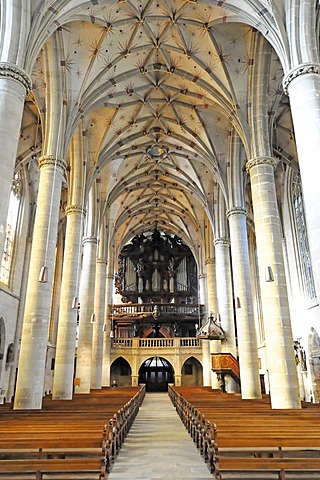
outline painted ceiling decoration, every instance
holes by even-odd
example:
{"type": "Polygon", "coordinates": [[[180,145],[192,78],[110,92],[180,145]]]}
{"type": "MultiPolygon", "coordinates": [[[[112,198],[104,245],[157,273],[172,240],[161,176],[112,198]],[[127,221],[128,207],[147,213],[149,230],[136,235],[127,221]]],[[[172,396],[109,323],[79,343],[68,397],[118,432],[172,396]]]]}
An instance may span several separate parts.
{"type": "MultiPolygon", "coordinates": [[[[47,110],[48,88],[44,51],[51,38],[55,37],[54,50],[58,60],[63,85],[60,97],[66,119],[64,145],[66,157],[72,137],[79,126],[82,130],[86,163],[86,183],[88,187],[98,178],[101,202],[109,208],[109,224],[117,233],[116,245],[122,245],[135,235],[155,227],[179,236],[195,251],[201,241],[206,216],[212,221],[217,185],[226,193],[228,188],[227,177],[231,162],[228,141],[233,131],[238,134],[244,146],[244,163],[249,153],[250,137],[248,125],[249,84],[252,67],[258,59],[254,57],[253,41],[259,30],[277,47],[273,11],[268,1],[235,0],[231,1],[194,1],[176,0],[108,1],[50,0],[45,2],[34,2],[33,43],[30,49],[29,61],[32,66],[32,91],[27,100],[20,140],[18,161],[35,164],[40,154],[45,132],[45,114],[47,110]]],[[[288,100],[282,89],[283,68],[276,51],[270,48],[269,110],[274,152],[284,161],[294,163],[297,159],[288,100]]]]}

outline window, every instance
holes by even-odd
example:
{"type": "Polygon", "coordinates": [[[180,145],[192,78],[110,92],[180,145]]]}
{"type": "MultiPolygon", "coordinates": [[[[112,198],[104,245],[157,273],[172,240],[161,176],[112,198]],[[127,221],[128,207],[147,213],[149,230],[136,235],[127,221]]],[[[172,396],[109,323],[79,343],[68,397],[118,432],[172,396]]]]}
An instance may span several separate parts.
{"type": "Polygon", "coordinates": [[[13,183],[10,197],[8,214],[7,221],[6,232],[4,244],[4,250],[2,258],[0,276],[0,282],[6,285],[9,285],[10,275],[10,271],[12,264],[15,236],[17,224],[20,200],[21,185],[21,181],[20,174],[16,173],[13,180],[13,183]]]}
{"type": "Polygon", "coordinates": [[[312,300],[316,298],[316,294],[311,263],[305,216],[301,183],[301,179],[299,174],[295,173],[292,180],[292,189],[294,213],[295,224],[296,228],[297,239],[302,275],[302,280],[306,298],[312,300]]]}

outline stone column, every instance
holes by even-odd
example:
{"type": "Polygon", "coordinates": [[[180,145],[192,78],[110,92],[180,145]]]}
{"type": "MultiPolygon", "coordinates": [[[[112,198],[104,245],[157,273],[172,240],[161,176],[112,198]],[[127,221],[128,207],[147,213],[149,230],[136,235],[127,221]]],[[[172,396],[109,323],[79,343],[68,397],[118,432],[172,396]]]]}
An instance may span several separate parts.
{"type": "Polygon", "coordinates": [[[319,133],[320,121],[320,64],[306,63],[296,67],[287,74],[283,81],[284,91],[289,95],[295,138],[299,160],[299,165],[303,190],[305,213],[308,231],[308,236],[310,251],[312,262],[314,279],[317,292],[318,300],[320,300],[320,202],[319,188],[320,168],[319,158],[320,150],[320,137],[319,133]]]}
{"type": "MultiPolygon", "coordinates": [[[[232,279],[230,256],[230,242],[228,238],[222,237],[214,240],[216,263],[216,273],[217,293],[219,312],[221,321],[221,325],[226,334],[226,339],[221,344],[221,351],[233,354],[236,359],[237,357],[237,352],[235,334],[234,311],[233,304],[232,279]]],[[[228,393],[237,392],[238,388],[236,383],[233,378],[228,375],[225,377],[226,389],[228,393]]]]}
{"type": "Polygon", "coordinates": [[[227,212],[227,216],[229,220],[229,225],[231,245],[233,281],[234,285],[234,294],[236,306],[236,315],[239,359],[241,379],[241,388],[242,398],[247,399],[261,398],[261,392],[259,370],[257,344],[251,285],[250,266],[246,220],[246,211],[241,207],[234,207],[227,212]]]}
{"type": "Polygon", "coordinates": [[[21,128],[21,124],[26,94],[31,90],[31,83],[27,74],[17,66],[10,63],[0,62],[0,118],[2,119],[0,123],[0,142],[1,146],[0,153],[0,176],[1,180],[0,199],[0,254],[2,259],[3,249],[10,195],[11,190],[18,145],[21,128]]]}
{"type": "MultiPolygon", "coordinates": [[[[218,313],[218,301],[217,297],[216,274],[216,265],[215,258],[213,257],[207,259],[205,263],[207,272],[207,281],[208,303],[208,312],[209,316],[211,311],[214,315],[218,313]]],[[[219,382],[216,373],[211,370],[211,354],[221,352],[221,340],[210,340],[209,343],[210,360],[211,380],[211,385],[213,389],[219,389],[219,382]]]]}
{"type": "MultiPolygon", "coordinates": [[[[202,341],[202,356],[203,378],[203,386],[211,386],[211,366],[210,347],[209,340],[207,341],[202,341]]],[[[207,310],[207,287],[206,282],[207,278],[206,274],[199,274],[199,290],[200,304],[205,305],[206,309],[207,310]]],[[[205,323],[207,319],[206,318],[202,321],[205,323]]],[[[206,317],[208,316],[208,312],[206,311],[206,317]]]]}
{"type": "Polygon", "coordinates": [[[58,224],[62,180],[66,164],[61,160],[49,155],[41,157],[39,161],[40,175],[39,182],[38,201],[35,219],[26,301],[16,390],[14,406],[15,409],[40,409],[42,404],[48,331],[50,312],[52,287],[58,224]],[[48,278],[46,283],[39,283],[40,270],[43,266],[47,267],[48,278]]]}
{"type": "Polygon", "coordinates": [[[300,408],[299,388],[294,355],[293,341],[287,294],[282,245],[280,222],[276,194],[274,174],[275,160],[269,156],[255,158],[247,162],[247,170],[250,174],[258,259],[266,344],[267,359],[269,374],[271,401],[273,408],[300,408]]]}
{"type": "Polygon", "coordinates": [[[235,337],[234,312],[233,305],[233,297],[231,275],[230,250],[230,242],[228,238],[223,237],[215,239],[214,243],[215,247],[216,265],[216,271],[217,293],[219,312],[221,321],[221,325],[225,332],[228,339],[224,343],[222,350],[233,354],[237,359],[237,353],[235,337]]]}
{"type": "Polygon", "coordinates": [[[92,362],[91,384],[91,388],[99,389],[102,385],[102,372],[103,350],[104,328],[105,315],[106,281],[106,275],[107,263],[105,258],[98,258],[96,268],[96,276],[95,297],[94,302],[95,322],[93,326],[92,362]]]}
{"type": "Polygon", "coordinates": [[[62,279],[59,318],[56,351],[53,390],[53,399],[72,399],[76,340],[78,305],[78,286],[80,267],[80,256],[82,229],[85,211],[80,205],[69,205],[66,209],[67,220],[62,279]]]}
{"type": "Polygon", "coordinates": [[[109,273],[106,277],[106,287],[105,310],[105,317],[103,341],[103,357],[102,380],[102,386],[110,386],[110,379],[111,357],[111,345],[112,339],[110,336],[111,329],[112,327],[111,323],[112,313],[109,309],[109,305],[112,305],[113,299],[113,289],[114,275],[109,273]]]}
{"type": "Polygon", "coordinates": [[[75,386],[75,393],[90,393],[91,377],[92,345],[93,324],[92,319],[94,304],[95,278],[96,263],[97,237],[86,237],[83,241],[83,261],[81,277],[79,298],[80,304],[79,337],[77,351],[76,374],[79,384],[75,386]]]}

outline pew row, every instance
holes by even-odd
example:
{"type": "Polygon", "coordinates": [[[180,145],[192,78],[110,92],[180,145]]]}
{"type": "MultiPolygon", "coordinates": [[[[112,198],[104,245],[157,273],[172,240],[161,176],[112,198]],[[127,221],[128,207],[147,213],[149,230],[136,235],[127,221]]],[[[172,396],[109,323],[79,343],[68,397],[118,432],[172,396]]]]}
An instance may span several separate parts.
{"type": "Polygon", "coordinates": [[[211,472],[216,480],[233,478],[236,473],[244,475],[255,474],[262,478],[278,478],[282,480],[291,478],[320,479],[320,408],[307,408],[306,404],[302,410],[271,410],[270,399],[266,396],[261,400],[243,400],[237,395],[223,393],[198,387],[175,387],[169,386],[169,395],[180,417],[208,465],[211,472]]]}
{"type": "Polygon", "coordinates": [[[44,399],[42,410],[14,410],[7,404],[0,408],[0,479],[30,479],[41,480],[51,474],[56,479],[61,478],[76,479],[87,478],[104,480],[109,472],[139,409],[145,394],[145,386],[139,387],[127,387],[112,389],[93,390],[90,394],[76,394],[73,400],[56,401],[49,398],[44,399]]]}

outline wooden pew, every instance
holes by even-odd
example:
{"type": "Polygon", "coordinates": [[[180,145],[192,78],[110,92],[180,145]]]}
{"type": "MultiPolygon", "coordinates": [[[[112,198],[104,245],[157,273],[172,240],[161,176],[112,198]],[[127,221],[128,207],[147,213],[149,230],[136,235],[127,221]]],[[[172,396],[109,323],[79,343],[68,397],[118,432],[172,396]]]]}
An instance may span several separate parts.
{"type": "Polygon", "coordinates": [[[87,478],[88,473],[101,480],[106,477],[144,398],[145,386],[92,391],[90,395],[76,395],[72,401],[54,401],[50,398],[44,398],[43,410],[11,410],[7,405],[0,409],[0,479],[15,478],[31,478],[41,480],[44,474],[68,474],[68,479],[73,479],[87,478]]]}
{"type": "Polygon", "coordinates": [[[227,479],[229,474],[236,472],[262,472],[277,473],[279,479],[284,480],[289,473],[298,472],[300,476],[308,473],[314,478],[320,478],[320,406],[311,408],[305,407],[301,410],[271,410],[270,399],[265,395],[262,400],[243,400],[237,395],[227,394],[199,387],[170,387],[169,394],[182,420],[198,447],[216,480],[227,479]],[[319,473],[318,477],[313,476],[319,473]]]}

